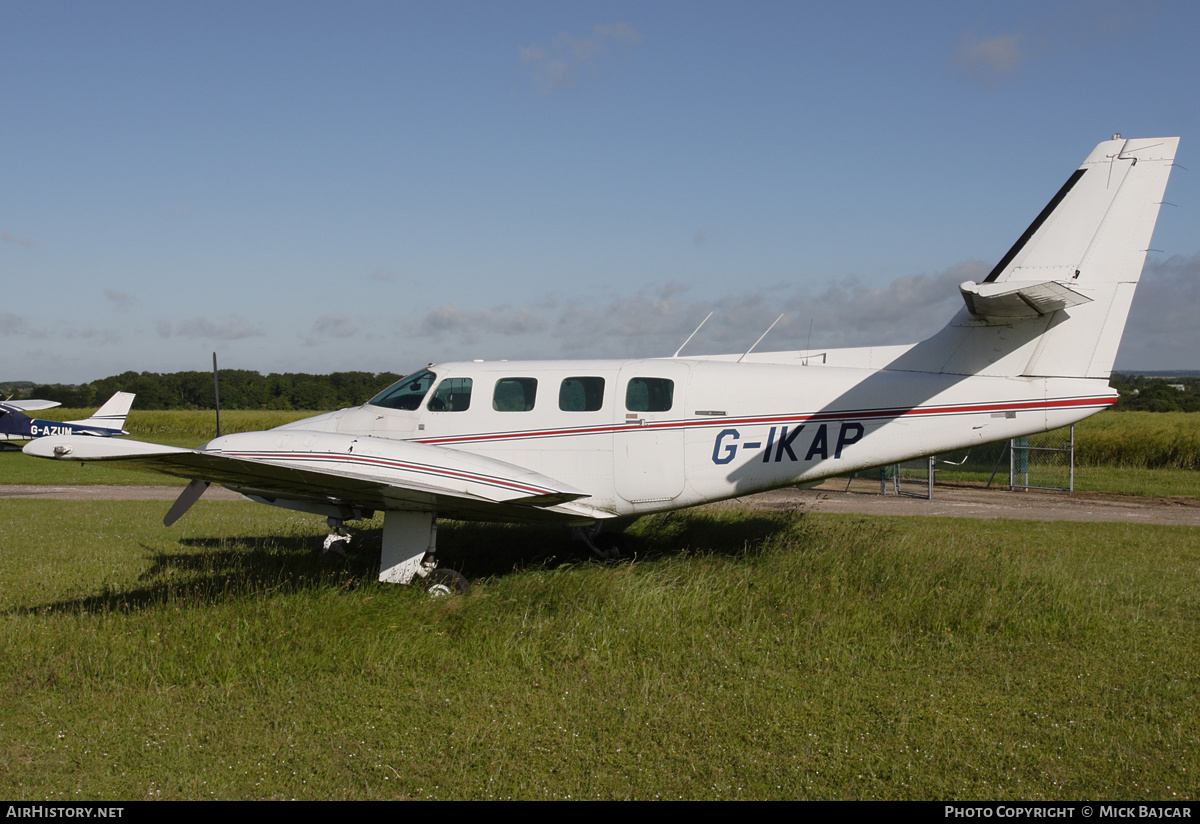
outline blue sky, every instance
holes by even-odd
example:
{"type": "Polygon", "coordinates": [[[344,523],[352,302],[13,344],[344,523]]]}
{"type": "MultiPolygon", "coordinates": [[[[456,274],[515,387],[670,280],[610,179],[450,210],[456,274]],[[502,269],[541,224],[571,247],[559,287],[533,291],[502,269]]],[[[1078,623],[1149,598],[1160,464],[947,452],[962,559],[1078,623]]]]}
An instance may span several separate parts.
{"type": "Polygon", "coordinates": [[[1143,281],[1117,365],[1127,369],[1200,368],[1200,162],[1195,91],[1200,5],[1182,2],[936,3],[781,3],[19,2],[0,0],[0,73],[6,80],[0,127],[1,378],[73,383],[127,371],[203,370],[216,349],[224,367],[269,371],[406,370],[449,359],[669,355],[710,310],[717,311],[689,351],[742,351],[781,311],[787,314],[761,348],[911,343],[945,321],[961,303],[955,285],[992,266],[1093,146],[1116,131],[1131,137],[1181,135],[1183,141],[1143,281]]]}

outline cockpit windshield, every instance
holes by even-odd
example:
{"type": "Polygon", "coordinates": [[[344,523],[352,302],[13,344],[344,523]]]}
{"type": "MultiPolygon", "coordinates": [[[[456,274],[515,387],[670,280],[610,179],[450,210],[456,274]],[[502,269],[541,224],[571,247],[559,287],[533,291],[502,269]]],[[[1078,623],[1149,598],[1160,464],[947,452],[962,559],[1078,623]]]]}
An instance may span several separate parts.
{"type": "Polygon", "coordinates": [[[399,410],[416,410],[436,379],[436,374],[428,370],[422,370],[395,383],[367,402],[372,405],[399,410]]]}

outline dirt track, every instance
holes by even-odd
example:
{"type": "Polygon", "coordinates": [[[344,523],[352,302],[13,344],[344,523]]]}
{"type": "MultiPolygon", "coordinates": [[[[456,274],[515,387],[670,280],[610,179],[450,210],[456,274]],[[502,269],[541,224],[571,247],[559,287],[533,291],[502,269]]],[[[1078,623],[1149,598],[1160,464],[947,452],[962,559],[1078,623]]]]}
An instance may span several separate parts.
{"type": "MultiPolygon", "coordinates": [[[[880,515],[997,518],[1048,521],[1076,521],[1166,524],[1200,526],[1200,500],[1181,498],[1151,498],[1094,493],[1012,492],[1005,490],[938,486],[933,500],[878,494],[878,488],[861,487],[846,493],[844,480],[810,490],[783,489],[710,505],[724,508],[739,507],[880,515]]],[[[0,498],[27,498],[57,500],[174,500],[181,491],[180,487],[152,486],[28,486],[0,485],[0,498]]],[[[240,496],[218,486],[206,491],[204,500],[239,500],[240,496]]]]}
{"type": "MultiPolygon", "coordinates": [[[[0,485],[0,498],[25,498],[55,500],[157,500],[174,501],[182,491],[183,486],[107,485],[0,485]]],[[[242,496],[215,485],[205,492],[204,500],[240,500],[242,496]]]]}
{"type": "Polygon", "coordinates": [[[1007,490],[937,486],[932,500],[892,495],[880,496],[877,490],[843,492],[845,482],[809,490],[779,490],[713,505],[718,506],[749,505],[773,509],[802,509],[809,511],[879,515],[993,518],[1046,521],[1114,522],[1200,526],[1200,500],[1181,498],[1156,498],[1114,495],[1097,493],[1011,492],[1007,490]]]}

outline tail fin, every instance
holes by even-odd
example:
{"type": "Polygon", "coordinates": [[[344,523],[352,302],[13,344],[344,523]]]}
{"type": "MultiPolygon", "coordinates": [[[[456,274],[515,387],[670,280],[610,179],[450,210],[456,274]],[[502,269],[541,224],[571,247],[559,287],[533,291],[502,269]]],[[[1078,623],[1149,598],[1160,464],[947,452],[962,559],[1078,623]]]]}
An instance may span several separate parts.
{"type": "Polygon", "coordinates": [[[1139,280],[1178,143],[1178,138],[1123,140],[1118,138],[1098,145],[1065,185],[1045,220],[1040,216],[986,280],[1001,284],[1022,281],[1053,281],[1090,300],[1056,310],[1044,335],[1023,373],[1030,376],[1069,376],[1109,378],[1136,287],[1139,280]]]}
{"type": "Polygon", "coordinates": [[[999,374],[1038,377],[1109,378],[1178,145],[1178,137],[1129,140],[1116,137],[1097,146],[984,280],[959,286],[967,309],[939,334],[914,348],[913,357],[900,359],[939,371],[961,374],[999,374]]]}
{"type": "Polygon", "coordinates": [[[135,398],[135,393],[117,392],[88,419],[71,421],[67,422],[75,425],[122,431],[122,435],[129,433],[123,431],[125,421],[135,398]]]}

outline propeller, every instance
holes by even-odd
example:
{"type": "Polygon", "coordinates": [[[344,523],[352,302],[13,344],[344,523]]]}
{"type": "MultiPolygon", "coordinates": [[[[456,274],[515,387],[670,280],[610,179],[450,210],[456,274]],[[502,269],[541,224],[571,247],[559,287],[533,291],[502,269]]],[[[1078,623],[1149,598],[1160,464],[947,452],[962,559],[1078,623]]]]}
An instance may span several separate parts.
{"type": "MultiPolygon", "coordinates": [[[[193,479],[183,491],[173,504],[163,519],[164,526],[170,527],[181,518],[200,498],[210,485],[209,482],[199,479],[193,479]]],[[[216,413],[216,437],[221,437],[219,386],[217,355],[214,350],[213,358],[214,398],[216,413]]]]}

